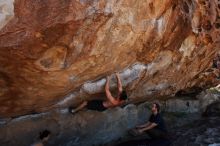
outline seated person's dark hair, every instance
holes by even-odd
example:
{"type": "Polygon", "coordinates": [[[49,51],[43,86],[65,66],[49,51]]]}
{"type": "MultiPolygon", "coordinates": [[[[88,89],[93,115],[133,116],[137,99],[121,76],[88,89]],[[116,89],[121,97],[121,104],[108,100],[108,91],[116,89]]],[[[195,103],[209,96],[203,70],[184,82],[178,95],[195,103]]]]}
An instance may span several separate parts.
{"type": "Polygon", "coordinates": [[[155,104],[158,112],[160,112],[160,105],[157,103],[152,103],[155,104]]]}
{"type": "Polygon", "coordinates": [[[122,100],[126,100],[128,98],[127,95],[126,91],[123,90],[121,94],[120,93],[120,98],[118,99],[122,100]]]}
{"type": "Polygon", "coordinates": [[[44,132],[40,132],[40,134],[39,138],[42,140],[50,135],[51,132],[47,130],[42,131],[44,132]]]}

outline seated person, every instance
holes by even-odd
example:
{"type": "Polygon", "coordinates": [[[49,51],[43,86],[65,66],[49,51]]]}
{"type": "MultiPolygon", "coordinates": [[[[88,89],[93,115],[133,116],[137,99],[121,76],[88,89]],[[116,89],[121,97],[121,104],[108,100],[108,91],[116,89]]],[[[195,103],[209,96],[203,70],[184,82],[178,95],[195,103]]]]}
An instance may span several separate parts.
{"type": "Polygon", "coordinates": [[[146,124],[135,127],[137,128],[133,130],[134,135],[137,135],[142,133],[145,132],[152,138],[154,139],[161,138],[167,138],[167,132],[164,121],[159,112],[160,111],[160,107],[158,103],[153,103],[152,106],[152,110],[151,108],[152,113],[150,117],[148,122],[146,124]]]}
{"type": "Polygon", "coordinates": [[[127,96],[126,92],[122,90],[122,84],[118,73],[116,73],[116,75],[118,86],[118,93],[117,97],[113,97],[109,89],[109,77],[106,78],[105,92],[107,97],[107,100],[99,100],[85,101],[76,108],[75,109],[71,108],[68,110],[73,114],[79,111],[84,108],[91,110],[103,111],[109,108],[122,105],[126,101],[127,97],[127,96]]]}
{"type": "Polygon", "coordinates": [[[32,146],[44,146],[45,143],[46,145],[46,141],[47,142],[49,138],[51,133],[49,132],[51,131],[45,130],[42,132],[40,132],[39,139],[41,140],[31,145],[32,146]]]}

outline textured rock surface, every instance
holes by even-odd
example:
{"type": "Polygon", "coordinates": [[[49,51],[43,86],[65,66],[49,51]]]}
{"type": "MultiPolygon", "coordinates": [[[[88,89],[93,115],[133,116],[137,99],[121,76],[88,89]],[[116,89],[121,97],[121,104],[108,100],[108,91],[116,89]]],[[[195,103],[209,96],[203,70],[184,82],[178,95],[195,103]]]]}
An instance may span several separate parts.
{"type": "Polygon", "coordinates": [[[198,120],[193,122],[194,123],[189,123],[184,126],[176,128],[177,129],[172,132],[175,132],[174,138],[175,140],[173,144],[173,146],[177,145],[190,146],[206,146],[208,145],[220,143],[220,137],[219,139],[220,129],[219,125],[220,119],[219,117],[210,117],[208,118],[202,118],[198,120]]]}
{"type": "Polygon", "coordinates": [[[4,1],[6,0],[0,0],[0,29],[5,26],[8,22],[9,21],[14,17],[14,3],[13,5],[14,0],[10,0],[4,1]]]}
{"type": "MultiPolygon", "coordinates": [[[[150,115],[150,110],[151,103],[146,102],[137,106],[133,104],[130,104],[122,108],[109,109],[109,110],[103,112],[91,111],[81,111],[74,115],[70,114],[67,110],[53,110],[50,112],[38,114],[21,116],[13,119],[9,118],[0,120],[0,145],[5,146],[14,146],[18,145],[27,146],[36,141],[40,132],[46,129],[50,130],[52,134],[48,144],[46,145],[69,146],[90,146],[95,145],[99,146],[103,144],[106,146],[113,146],[119,142],[128,140],[129,139],[139,139],[144,137],[142,136],[135,137],[128,134],[128,130],[129,130],[137,125],[145,123],[148,119],[150,115]]],[[[163,101],[160,101],[162,112],[168,128],[173,138],[174,146],[178,145],[185,146],[189,144],[193,145],[201,145],[201,146],[219,142],[219,136],[220,132],[219,123],[219,117],[213,118],[213,113],[213,109],[219,116],[220,112],[219,108],[209,108],[212,104],[208,106],[207,113],[209,117],[205,118],[201,118],[201,113],[200,104],[206,101],[205,98],[200,99],[201,101],[189,98],[187,99],[171,99],[163,101]],[[190,138],[186,137],[190,135],[190,138]],[[180,105],[182,106],[175,106],[180,105]]],[[[216,94],[207,94],[207,95],[220,97],[220,93],[216,94]]]]}
{"type": "MultiPolygon", "coordinates": [[[[176,145],[185,146],[219,146],[220,140],[219,136],[220,132],[219,121],[220,123],[220,118],[218,117],[200,118],[202,117],[192,120],[188,120],[195,117],[192,117],[197,115],[193,115],[189,114],[190,115],[184,115],[185,119],[178,119],[177,116],[173,122],[176,123],[177,121],[177,123],[181,120],[185,122],[185,125],[177,126],[175,128],[171,128],[170,131],[171,138],[170,139],[172,143],[172,146],[178,146],[176,145]]],[[[120,143],[120,146],[128,146],[129,143],[131,143],[131,141],[127,142],[120,143]]],[[[135,142],[137,143],[141,141],[139,140],[135,142]]],[[[111,145],[105,145],[108,146],[113,146],[111,145]]]]}
{"type": "Polygon", "coordinates": [[[95,145],[108,143],[119,138],[124,136],[127,134],[127,130],[132,128],[136,125],[142,123],[147,120],[150,113],[147,107],[148,104],[141,104],[140,106],[130,105],[123,108],[117,108],[105,111],[106,112],[86,111],[82,111],[75,115],[73,115],[64,110],[47,113],[25,116],[3,122],[0,123],[0,145],[5,146],[14,146],[18,145],[25,146],[29,146],[38,140],[39,133],[45,129],[50,130],[52,134],[49,141],[48,146],[91,146],[95,145]]]}
{"type": "MultiPolygon", "coordinates": [[[[219,49],[219,27],[220,29],[219,1],[215,0],[179,0],[175,1],[171,0],[113,0],[109,1],[105,0],[74,0],[70,1],[50,0],[45,1],[25,0],[14,0],[14,8],[12,5],[13,1],[9,1],[5,4],[0,0],[0,29],[0,117],[16,116],[31,113],[46,111],[52,108],[59,107],[65,107],[71,104],[77,104],[83,100],[96,97],[104,98],[103,94],[104,77],[111,74],[115,71],[120,71],[123,79],[123,83],[131,98],[135,100],[157,97],[174,94],[180,90],[191,89],[192,87],[205,88],[218,82],[215,79],[215,75],[212,71],[206,72],[212,65],[212,61],[219,49]]],[[[115,84],[111,83],[112,90],[115,90],[115,84]]],[[[113,78],[111,82],[116,81],[113,78]]]]}

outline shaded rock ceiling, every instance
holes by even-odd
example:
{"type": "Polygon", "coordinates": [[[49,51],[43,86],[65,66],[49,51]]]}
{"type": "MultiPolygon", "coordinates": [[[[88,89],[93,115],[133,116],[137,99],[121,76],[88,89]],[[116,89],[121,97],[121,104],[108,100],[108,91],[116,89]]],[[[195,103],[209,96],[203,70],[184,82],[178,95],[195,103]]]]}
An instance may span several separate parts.
{"type": "MultiPolygon", "coordinates": [[[[103,90],[106,75],[112,75],[115,71],[119,71],[121,76],[124,88],[128,93],[131,99],[135,100],[162,97],[168,95],[173,95],[179,91],[193,88],[200,89],[207,88],[218,83],[216,76],[219,70],[211,69],[212,62],[219,50],[220,10],[220,2],[216,0],[116,0],[106,1],[108,0],[67,0],[63,1],[57,0],[10,0],[6,2],[4,0],[0,0],[0,104],[0,117],[16,116],[36,112],[46,111],[55,108],[66,107],[72,104],[76,105],[83,100],[87,99],[91,99],[99,97],[104,99],[103,90]]],[[[116,89],[115,77],[111,76],[111,90],[116,89]]]]}

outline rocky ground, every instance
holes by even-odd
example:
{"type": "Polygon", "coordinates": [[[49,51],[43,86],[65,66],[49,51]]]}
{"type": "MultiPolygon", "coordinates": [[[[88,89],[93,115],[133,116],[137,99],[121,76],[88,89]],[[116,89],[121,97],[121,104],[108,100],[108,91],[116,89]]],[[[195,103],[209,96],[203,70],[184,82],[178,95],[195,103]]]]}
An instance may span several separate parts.
{"type": "MultiPolygon", "coordinates": [[[[45,113],[31,115],[27,115],[10,119],[0,119],[0,146],[13,146],[17,145],[28,146],[37,140],[39,134],[42,130],[47,129],[51,131],[52,135],[46,146],[113,146],[131,140],[144,138],[145,136],[134,137],[128,134],[128,131],[136,126],[146,122],[150,114],[150,109],[151,101],[139,104],[130,104],[126,106],[110,109],[104,112],[89,111],[85,110],[73,115],[69,113],[67,109],[45,113]]],[[[177,97],[163,101],[159,101],[162,109],[162,113],[167,124],[167,126],[170,132],[170,136],[174,146],[217,146],[220,141],[220,128],[219,124],[220,120],[220,111],[219,92],[214,90],[202,93],[195,97],[177,97]]]]}
{"type": "Polygon", "coordinates": [[[200,118],[200,119],[186,125],[179,127],[175,128],[177,129],[172,129],[173,142],[173,146],[178,146],[176,145],[183,146],[206,146],[219,143],[220,146],[220,136],[219,138],[220,132],[220,128],[219,124],[220,120],[220,117],[209,117],[207,118],[200,118]]]}
{"type": "MultiPolygon", "coordinates": [[[[219,116],[207,117],[202,117],[198,114],[191,114],[175,115],[172,113],[167,113],[166,112],[165,117],[171,117],[173,118],[172,122],[175,122],[173,123],[168,123],[173,125],[174,126],[168,125],[170,133],[170,139],[172,143],[172,146],[219,146],[220,144],[220,136],[219,138],[220,132],[220,127],[219,122],[220,124],[220,118],[219,116]]],[[[146,136],[140,136],[135,138],[133,137],[127,138],[127,140],[122,140],[121,142],[117,142],[113,144],[109,144],[105,146],[109,146],[116,145],[118,146],[119,144],[125,146],[126,146],[128,141],[140,139],[140,143],[144,137],[149,138],[146,136]]],[[[137,145],[133,145],[135,146],[139,146],[138,143],[137,145]]]]}
{"type": "MultiPolygon", "coordinates": [[[[220,145],[220,136],[219,138],[220,132],[220,124],[219,126],[220,118],[220,102],[217,102],[210,104],[203,113],[202,115],[192,116],[194,115],[188,115],[188,119],[191,119],[196,118],[193,120],[188,122],[185,119],[186,123],[186,124],[178,126],[171,128],[171,132],[173,137],[173,144],[174,146],[178,145],[189,146],[205,146],[210,145],[208,146],[220,145]]],[[[184,120],[182,118],[178,120],[184,120]]]]}
{"type": "MultiPolygon", "coordinates": [[[[173,146],[220,146],[220,112],[219,91],[215,89],[210,89],[212,90],[207,90],[206,95],[203,93],[197,96],[197,99],[200,99],[200,101],[191,99],[187,100],[177,100],[173,99],[169,101],[166,101],[166,112],[162,113],[167,124],[167,127],[169,131],[169,136],[173,146]],[[202,104],[209,104],[206,109],[198,109],[198,104],[199,102],[200,108],[202,104]],[[170,110],[170,107],[175,107],[179,107],[175,109],[170,110]],[[209,96],[209,101],[204,100],[209,96]],[[184,102],[188,103],[184,108],[184,102]],[[175,111],[176,112],[168,112],[170,111],[175,111]],[[210,104],[209,103],[209,102],[214,102],[210,104]]],[[[122,140],[113,144],[109,144],[106,146],[118,145],[123,145],[123,142],[127,146],[129,140],[130,141],[140,139],[140,143],[144,139],[149,138],[146,136],[142,136],[134,137],[130,136],[126,137],[126,140],[122,140]]],[[[139,146],[138,144],[131,146],[139,146]]]]}
{"type": "MultiPolygon", "coordinates": [[[[173,141],[173,146],[178,146],[176,145],[183,146],[219,146],[220,144],[220,124],[219,126],[220,120],[220,101],[216,101],[211,104],[207,106],[207,107],[203,112],[185,115],[182,115],[182,118],[178,118],[175,123],[183,123],[178,125],[174,123],[174,125],[171,129],[171,134],[173,141]]],[[[212,89],[210,91],[216,95],[216,97],[219,97],[219,93],[218,90],[212,89]]]]}

